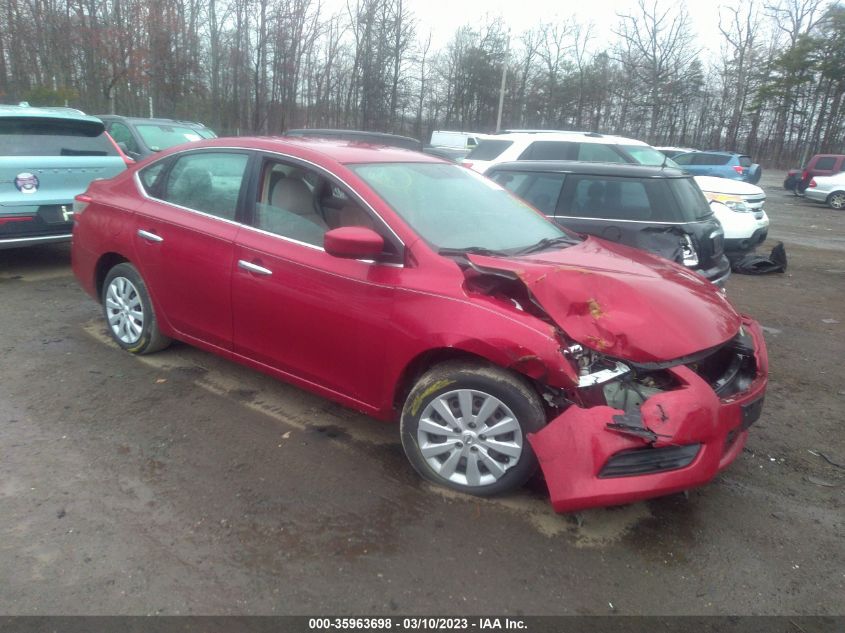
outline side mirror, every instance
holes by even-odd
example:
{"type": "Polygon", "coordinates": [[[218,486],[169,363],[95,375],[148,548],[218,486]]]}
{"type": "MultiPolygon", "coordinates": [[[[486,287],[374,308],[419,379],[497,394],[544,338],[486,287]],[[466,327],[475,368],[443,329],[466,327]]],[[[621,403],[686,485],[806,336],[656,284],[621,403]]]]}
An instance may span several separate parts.
{"type": "Polygon", "coordinates": [[[384,239],[373,230],[365,227],[350,226],[333,229],[324,234],[324,248],[327,253],[335,257],[351,259],[373,259],[384,251],[384,239]]]}

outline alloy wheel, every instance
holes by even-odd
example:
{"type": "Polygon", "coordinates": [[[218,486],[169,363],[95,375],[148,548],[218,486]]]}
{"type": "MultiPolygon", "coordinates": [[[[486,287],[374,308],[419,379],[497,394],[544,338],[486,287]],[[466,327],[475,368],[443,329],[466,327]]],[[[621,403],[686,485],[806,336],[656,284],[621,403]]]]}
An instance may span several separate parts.
{"type": "Polygon", "coordinates": [[[427,463],[437,475],[450,482],[470,487],[490,485],[500,479],[506,471],[518,463],[523,451],[523,435],[519,422],[509,407],[496,397],[481,391],[470,389],[459,389],[439,395],[425,407],[420,417],[417,432],[417,440],[421,454],[427,463]]]}
{"type": "Polygon", "coordinates": [[[109,326],[117,339],[128,345],[136,343],[142,335],[144,323],[143,305],[137,289],[133,283],[125,277],[119,276],[112,279],[107,289],[105,301],[107,318],[109,326]]]}
{"type": "Polygon", "coordinates": [[[829,197],[828,202],[829,206],[834,209],[839,210],[845,208],[845,193],[841,192],[836,192],[829,197]]]}

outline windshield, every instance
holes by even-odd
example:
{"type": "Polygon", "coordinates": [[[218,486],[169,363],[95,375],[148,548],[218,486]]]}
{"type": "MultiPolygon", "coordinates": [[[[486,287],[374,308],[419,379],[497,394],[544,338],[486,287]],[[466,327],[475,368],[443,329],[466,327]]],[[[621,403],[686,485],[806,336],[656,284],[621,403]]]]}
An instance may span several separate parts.
{"type": "Polygon", "coordinates": [[[620,145],[619,147],[632,157],[636,163],[643,165],[672,167],[676,168],[677,164],[670,158],[650,146],[644,145],[620,145]]]}
{"type": "Polygon", "coordinates": [[[511,195],[496,183],[468,169],[456,165],[421,163],[378,163],[353,165],[348,166],[371,187],[427,242],[436,249],[483,249],[500,252],[513,252],[525,249],[545,240],[571,237],[532,208],[511,195]]]}
{"type": "Polygon", "coordinates": [[[136,128],[146,145],[153,151],[163,150],[173,146],[206,138],[215,138],[214,133],[209,130],[192,128],[185,126],[161,124],[145,124],[136,124],[136,128]]]}

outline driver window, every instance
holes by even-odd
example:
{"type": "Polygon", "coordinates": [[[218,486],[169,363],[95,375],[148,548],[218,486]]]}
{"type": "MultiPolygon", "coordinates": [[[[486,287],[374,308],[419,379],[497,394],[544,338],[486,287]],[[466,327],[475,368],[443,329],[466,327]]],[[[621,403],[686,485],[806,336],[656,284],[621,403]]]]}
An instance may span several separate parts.
{"type": "Polygon", "coordinates": [[[318,173],[294,165],[267,160],[262,169],[254,222],[255,227],[287,238],[323,248],[323,235],[329,230],[344,226],[362,226],[375,229],[376,223],[369,213],[340,187],[318,173]]]}

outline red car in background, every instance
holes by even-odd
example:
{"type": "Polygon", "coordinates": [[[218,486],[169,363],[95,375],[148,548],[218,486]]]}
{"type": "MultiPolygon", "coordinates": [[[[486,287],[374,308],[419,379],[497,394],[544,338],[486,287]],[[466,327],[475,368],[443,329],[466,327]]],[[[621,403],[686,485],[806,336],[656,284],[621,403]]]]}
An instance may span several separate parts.
{"type": "Polygon", "coordinates": [[[519,487],[541,466],[556,511],[622,503],[679,491],[708,482],[742,452],[749,426],[760,416],[767,377],[767,354],[759,325],[735,311],[721,291],[686,268],[627,247],[567,233],[491,181],[467,169],[416,152],[344,141],[233,138],[204,141],[157,155],[111,180],[95,182],[77,199],[72,252],[74,272],[84,289],[101,303],[114,341],[131,353],[152,353],[177,338],[293,383],[385,421],[398,421],[402,444],[413,467],[430,481],[470,494],[490,495],[519,487]]]}

